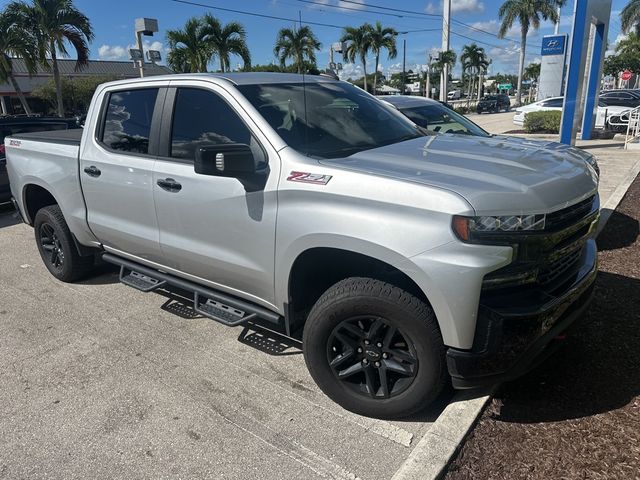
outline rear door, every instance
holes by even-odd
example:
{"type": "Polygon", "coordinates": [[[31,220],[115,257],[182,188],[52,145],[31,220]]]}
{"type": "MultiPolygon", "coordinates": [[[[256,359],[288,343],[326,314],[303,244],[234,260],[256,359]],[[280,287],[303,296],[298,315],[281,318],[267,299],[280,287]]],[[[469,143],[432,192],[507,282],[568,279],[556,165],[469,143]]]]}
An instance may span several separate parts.
{"type": "Polygon", "coordinates": [[[153,185],[160,236],[160,245],[168,266],[207,282],[216,288],[268,306],[272,305],[274,294],[274,262],[277,197],[277,182],[280,167],[278,154],[247,116],[232,95],[216,85],[205,83],[200,87],[174,80],[167,95],[163,119],[160,155],[155,166],[153,185]],[[214,176],[194,173],[195,150],[202,146],[214,146],[222,143],[237,143],[250,145],[257,167],[269,170],[264,179],[264,184],[257,187],[245,184],[241,178],[214,176]],[[161,186],[168,181],[180,184],[180,189],[161,186]]]}
{"type": "Polygon", "coordinates": [[[107,249],[112,249],[148,261],[161,263],[158,229],[154,206],[152,177],[158,142],[158,130],[165,91],[161,86],[147,86],[111,91],[105,94],[94,132],[85,135],[80,156],[80,177],[87,208],[87,217],[90,228],[107,249]]]}

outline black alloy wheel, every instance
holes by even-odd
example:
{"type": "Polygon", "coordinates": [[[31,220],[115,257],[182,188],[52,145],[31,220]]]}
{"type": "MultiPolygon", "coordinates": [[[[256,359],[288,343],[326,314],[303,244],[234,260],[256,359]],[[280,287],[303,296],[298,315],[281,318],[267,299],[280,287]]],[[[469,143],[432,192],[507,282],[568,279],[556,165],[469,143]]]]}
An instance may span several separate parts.
{"type": "Polygon", "coordinates": [[[43,223],[40,225],[39,232],[40,244],[43,250],[47,254],[42,258],[48,262],[51,267],[55,269],[62,269],[65,259],[64,252],[60,240],[53,227],[53,226],[48,223],[43,223]]]}
{"type": "Polygon", "coordinates": [[[391,398],[405,391],[415,379],[418,369],[418,359],[413,344],[401,331],[382,318],[354,317],[343,321],[335,327],[328,340],[327,358],[336,378],[358,394],[374,398],[391,398]]]}

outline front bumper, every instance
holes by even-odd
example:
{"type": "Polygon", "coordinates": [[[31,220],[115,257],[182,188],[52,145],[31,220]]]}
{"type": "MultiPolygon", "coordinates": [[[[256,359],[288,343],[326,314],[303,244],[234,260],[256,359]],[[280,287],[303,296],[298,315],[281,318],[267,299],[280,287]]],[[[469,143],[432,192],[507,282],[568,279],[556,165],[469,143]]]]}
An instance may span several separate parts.
{"type": "Polygon", "coordinates": [[[590,239],[585,245],[580,268],[577,272],[572,283],[559,294],[555,295],[540,291],[525,291],[512,293],[501,298],[493,299],[491,304],[481,304],[479,309],[475,340],[472,350],[447,349],[447,364],[454,388],[471,388],[490,385],[514,379],[530,370],[553,351],[554,339],[569,327],[586,309],[591,299],[597,271],[597,251],[594,239],[590,239]]]}

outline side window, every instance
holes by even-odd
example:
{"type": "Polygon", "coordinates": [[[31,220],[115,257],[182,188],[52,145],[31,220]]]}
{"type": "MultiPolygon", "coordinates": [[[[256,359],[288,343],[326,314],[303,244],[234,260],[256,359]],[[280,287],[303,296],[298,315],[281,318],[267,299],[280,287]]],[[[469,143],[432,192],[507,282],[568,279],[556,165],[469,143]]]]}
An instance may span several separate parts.
{"type": "Polygon", "coordinates": [[[553,99],[545,101],[542,105],[542,106],[547,107],[554,107],[559,108],[557,107],[562,107],[563,101],[564,100],[559,98],[557,99],[553,99]]]}
{"type": "Polygon", "coordinates": [[[170,157],[194,161],[196,149],[202,146],[210,145],[242,143],[250,146],[257,159],[262,160],[264,155],[252,136],[250,131],[237,114],[221,97],[214,92],[202,89],[188,88],[179,88],[176,97],[172,127],[170,150],[170,157]]]}
{"type": "Polygon", "coordinates": [[[138,89],[127,91],[112,92],[109,96],[101,141],[109,148],[120,151],[144,154],[148,153],[151,125],[158,89],[138,89]]]}

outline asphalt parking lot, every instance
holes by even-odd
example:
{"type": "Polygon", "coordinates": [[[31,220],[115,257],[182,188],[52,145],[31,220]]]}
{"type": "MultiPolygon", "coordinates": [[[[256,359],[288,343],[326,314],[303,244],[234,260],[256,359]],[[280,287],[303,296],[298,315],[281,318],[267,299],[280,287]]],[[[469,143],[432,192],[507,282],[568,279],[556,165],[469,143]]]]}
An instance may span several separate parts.
{"type": "Polygon", "coordinates": [[[38,256],[31,227],[18,223],[5,207],[0,213],[0,431],[0,478],[19,478],[112,478],[355,479],[389,479],[409,456],[418,441],[428,431],[446,401],[410,420],[390,422],[361,417],[341,409],[319,391],[306,371],[300,350],[261,333],[230,328],[197,316],[172,298],[158,293],[142,293],[118,283],[117,272],[105,266],[98,276],[70,286],[51,278],[38,256]]]}

